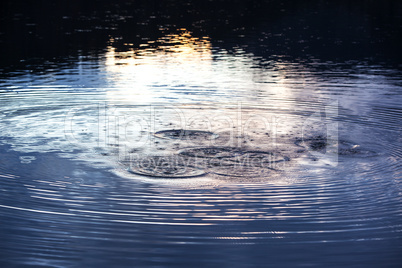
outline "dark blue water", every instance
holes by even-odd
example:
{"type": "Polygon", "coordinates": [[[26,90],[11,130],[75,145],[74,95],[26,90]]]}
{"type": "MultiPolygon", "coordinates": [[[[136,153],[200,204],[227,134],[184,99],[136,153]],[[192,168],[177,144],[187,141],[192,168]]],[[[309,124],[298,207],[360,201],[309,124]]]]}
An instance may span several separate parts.
{"type": "Polygon", "coordinates": [[[402,135],[402,75],[395,43],[400,41],[400,5],[392,1],[376,5],[334,5],[319,0],[296,5],[276,2],[232,5],[225,10],[225,3],[217,4],[208,16],[200,14],[211,9],[208,5],[155,4],[149,5],[122,1],[113,4],[101,1],[95,12],[91,8],[74,2],[57,7],[43,4],[19,6],[8,2],[4,14],[1,47],[7,51],[1,68],[0,103],[0,261],[1,267],[140,267],[144,266],[281,267],[309,266],[316,267],[399,267],[402,262],[402,135]],[[55,12],[45,13],[55,22],[49,25],[39,14],[53,8],[55,12]]]}

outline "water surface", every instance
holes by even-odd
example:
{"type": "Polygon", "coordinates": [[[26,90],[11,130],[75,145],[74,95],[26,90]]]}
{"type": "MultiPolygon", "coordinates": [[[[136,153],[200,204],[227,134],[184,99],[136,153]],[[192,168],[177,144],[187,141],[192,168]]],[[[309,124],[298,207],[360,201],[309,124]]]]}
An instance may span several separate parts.
{"type": "MultiPolygon", "coordinates": [[[[208,34],[184,27],[168,26],[158,27],[155,35],[131,44],[111,35],[102,47],[93,49],[92,54],[78,49],[73,57],[60,56],[47,59],[32,59],[3,68],[0,92],[0,168],[1,262],[7,267],[26,265],[38,267],[113,266],[264,266],[268,263],[278,266],[320,266],[397,267],[401,264],[402,236],[401,156],[402,74],[399,67],[383,55],[382,61],[364,57],[330,60],[321,55],[274,53],[264,43],[252,42],[279,25],[292,23],[299,17],[294,14],[273,24],[267,18],[240,34],[233,29],[219,42],[208,34]]],[[[344,42],[352,39],[342,36],[344,42]]]]}

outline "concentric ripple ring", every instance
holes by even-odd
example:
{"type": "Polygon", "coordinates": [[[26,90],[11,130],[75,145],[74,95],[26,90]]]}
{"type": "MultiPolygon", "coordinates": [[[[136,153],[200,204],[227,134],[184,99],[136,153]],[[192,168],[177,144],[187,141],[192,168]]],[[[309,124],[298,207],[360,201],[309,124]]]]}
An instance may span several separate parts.
{"type": "Polygon", "coordinates": [[[186,178],[202,176],[206,174],[205,170],[193,166],[188,164],[184,160],[179,157],[175,156],[145,156],[129,162],[125,161],[128,166],[127,170],[131,173],[139,175],[151,177],[166,178],[186,178]]]}
{"type": "Polygon", "coordinates": [[[368,157],[378,156],[376,152],[363,148],[359,145],[349,141],[343,140],[339,140],[327,139],[322,136],[317,136],[317,137],[302,139],[297,139],[295,142],[296,145],[313,151],[333,153],[342,156],[368,157]]]}
{"type": "Polygon", "coordinates": [[[182,139],[191,140],[210,140],[215,139],[219,137],[219,135],[212,132],[207,131],[195,130],[171,129],[173,130],[164,130],[153,133],[155,137],[165,139],[177,139],[184,140],[182,139]]]}

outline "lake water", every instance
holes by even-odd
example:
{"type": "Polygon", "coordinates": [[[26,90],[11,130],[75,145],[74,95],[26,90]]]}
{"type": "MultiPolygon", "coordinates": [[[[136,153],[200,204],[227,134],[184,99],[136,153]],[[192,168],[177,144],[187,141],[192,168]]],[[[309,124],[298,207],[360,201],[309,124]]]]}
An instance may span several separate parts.
{"type": "MultiPolygon", "coordinates": [[[[244,267],[265,266],[286,267],[301,266],[400,267],[402,260],[402,163],[402,73],[398,59],[401,55],[390,56],[394,43],[386,30],[395,31],[390,25],[380,23],[385,49],[379,47],[372,32],[353,37],[345,25],[330,27],[329,35],[309,29],[296,38],[300,21],[312,26],[313,8],[272,19],[263,16],[243,29],[233,26],[224,34],[214,31],[213,23],[160,25],[151,33],[126,34],[123,27],[106,31],[110,34],[94,47],[75,44],[71,50],[20,52],[21,43],[6,58],[8,64],[2,67],[0,90],[0,254],[2,267],[54,267],[221,266],[244,267]]],[[[361,22],[353,7],[348,7],[349,24],[358,35],[360,22],[368,32],[373,26],[361,22]]],[[[91,23],[67,34],[79,39],[83,31],[92,32],[97,19],[90,16],[91,23]]],[[[331,19],[339,18],[325,5],[320,14],[332,14],[331,19]]],[[[128,16],[113,21],[131,21],[128,16]]]]}

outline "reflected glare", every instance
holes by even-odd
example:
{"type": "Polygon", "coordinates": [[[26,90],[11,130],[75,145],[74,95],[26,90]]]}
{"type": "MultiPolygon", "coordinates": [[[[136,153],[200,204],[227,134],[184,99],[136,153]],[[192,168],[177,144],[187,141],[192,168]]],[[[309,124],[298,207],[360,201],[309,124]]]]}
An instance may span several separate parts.
{"type": "Polygon", "coordinates": [[[155,41],[149,41],[148,43],[140,45],[139,48],[133,48],[128,51],[122,52],[118,52],[113,46],[109,46],[107,51],[105,64],[110,86],[118,90],[109,91],[108,96],[113,100],[122,98],[129,101],[135,101],[135,103],[150,102],[161,96],[157,96],[158,87],[169,88],[181,87],[188,81],[192,81],[196,85],[202,85],[205,77],[211,74],[212,68],[212,53],[211,44],[208,37],[197,38],[192,36],[190,32],[183,30],[177,34],[169,34],[155,41]]]}
{"type": "Polygon", "coordinates": [[[274,94],[283,97],[288,97],[289,91],[282,81],[287,74],[283,71],[274,72],[269,69],[261,69],[258,63],[258,58],[240,49],[230,52],[220,49],[214,49],[208,37],[197,38],[192,36],[191,32],[182,29],[178,34],[168,34],[154,41],[150,41],[135,48],[131,48],[126,51],[119,51],[111,44],[107,49],[105,64],[107,81],[110,89],[107,93],[108,100],[134,104],[141,104],[175,102],[186,103],[210,101],[215,101],[235,103],[239,101],[251,101],[255,98],[259,98],[274,94]]]}

